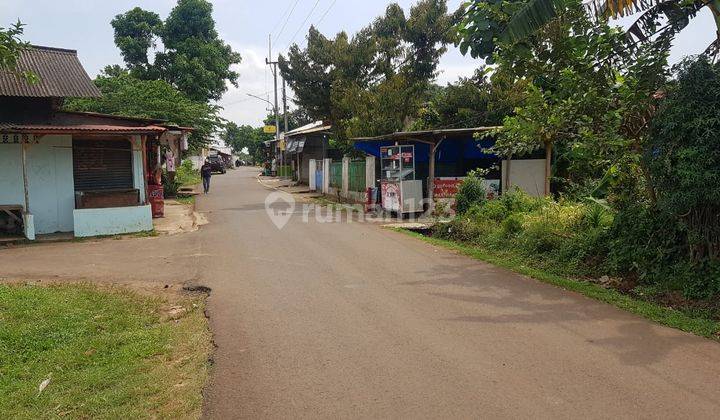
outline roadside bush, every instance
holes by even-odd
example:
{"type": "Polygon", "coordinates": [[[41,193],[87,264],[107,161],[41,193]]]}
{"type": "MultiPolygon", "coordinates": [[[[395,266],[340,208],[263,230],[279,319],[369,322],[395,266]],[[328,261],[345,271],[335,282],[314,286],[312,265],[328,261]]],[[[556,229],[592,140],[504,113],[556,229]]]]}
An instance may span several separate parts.
{"type": "Polygon", "coordinates": [[[498,201],[505,209],[507,214],[519,212],[526,212],[524,213],[535,211],[540,209],[547,205],[550,201],[544,198],[537,198],[529,196],[528,194],[516,187],[506,192],[499,197],[498,201]]]}
{"type": "Polygon", "coordinates": [[[200,174],[198,170],[193,169],[193,164],[189,159],[185,159],[182,163],[177,169],[176,176],[176,182],[181,186],[192,186],[197,184],[201,182],[200,174]]]}
{"type": "Polygon", "coordinates": [[[457,213],[461,215],[467,212],[472,206],[484,204],[487,200],[487,191],[484,179],[474,172],[471,172],[460,185],[456,197],[456,207],[457,213]]]}
{"type": "Polygon", "coordinates": [[[523,231],[523,217],[519,214],[515,213],[510,215],[502,221],[502,231],[505,237],[512,237],[518,234],[523,231]]]}
{"type": "Polygon", "coordinates": [[[433,231],[433,235],[440,238],[462,242],[473,243],[477,243],[492,232],[488,225],[484,223],[479,223],[466,217],[459,217],[447,223],[436,224],[433,231]]]}
{"type": "Polygon", "coordinates": [[[173,198],[177,196],[178,191],[181,186],[177,179],[177,175],[173,182],[171,182],[170,178],[167,171],[163,170],[162,176],[162,180],[164,192],[164,196],[167,198],[173,198]]]}
{"type": "Polygon", "coordinates": [[[503,202],[499,198],[494,200],[490,200],[483,204],[472,207],[470,213],[474,218],[491,220],[497,222],[501,222],[507,218],[509,214],[508,210],[503,202]]]}

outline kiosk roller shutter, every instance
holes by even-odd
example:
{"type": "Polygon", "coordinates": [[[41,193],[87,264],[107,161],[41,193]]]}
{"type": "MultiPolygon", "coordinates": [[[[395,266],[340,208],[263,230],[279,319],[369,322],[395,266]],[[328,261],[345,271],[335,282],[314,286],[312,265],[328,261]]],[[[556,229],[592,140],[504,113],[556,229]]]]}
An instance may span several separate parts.
{"type": "Polygon", "coordinates": [[[117,140],[73,139],[73,159],[75,191],[88,191],[122,189],[133,189],[132,151],[130,141],[121,139],[117,140]]]}

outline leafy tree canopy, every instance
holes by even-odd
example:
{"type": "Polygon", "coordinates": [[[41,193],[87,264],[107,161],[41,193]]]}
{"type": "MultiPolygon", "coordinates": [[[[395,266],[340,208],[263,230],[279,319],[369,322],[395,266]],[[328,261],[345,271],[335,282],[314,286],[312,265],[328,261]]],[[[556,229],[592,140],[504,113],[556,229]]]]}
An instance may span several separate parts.
{"type": "MultiPolygon", "coordinates": [[[[467,10],[458,26],[458,44],[464,54],[469,51],[473,57],[482,58],[489,62],[494,61],[494,54],[504,45],[523,43],[543,29],[566,11],[575,8],[575,0],[472,0],[467,3],[467,10]]],[[[633,24],[626,30],[625,41],[628,48],[634,48],[636,45],[655,41],[658,37],[670,39],[687,26],[692,18],[696,16],[699,10],[706,6],[711,9],[720,29],[720,1],[670,0],[647,1],[643,0],[592,0],[583,3],[585,12],[597,22],[602,23],[611,18],[616,18],[632,14],[638,11],[642,12],[633,24]]],[[[718,50],[716,41],[707,50],[718,50]]]]}
{"type": "Polygon", "coordinates": [[[408,17],[398,4],[389,4],[385,14],[351,37],[342,31],[332,39],[321,34],[313,27],[309,30],[307,47],[303,49],[296,45],[291,47],[287,57],[280,56],[280,66],[282,74],[296,94],[296,104],[307,111],[311,119],[332,121],[341,141],[356,136],[376,134],[399,130],[410,126],[426,96],[426,90],[436,76],[439,59],[454,36],[453,25],[460,14],[449,14],[445,0],[421,0],[410,9],[408,17]]]}
{"type": "Polygon", "coordinates": [[[71,111],[96,112],[117,115],[166,120],[170,123],[195,128],[190,138],[190,145],[194,150],[207,144],[207,139],[222,127],[223,121],[218,115],[219,107],[193,100],[163,80],[143,80],[136,78],[118,66],[108,67],[94,81],[102,93],[102,98],[68,99],[65,104],[65,109],[71,111]]]}
{"type": "MultiPolygon", "coordinates": [[[[0,27],[0,71],[8,71],[16,73],[18,61],[21,53],[30,46],[27,42],[22,41],[21,36],[24,31],[24,25],[19,21],[7,28],[0,27]]],[[[30,72],[21,72],[20,76],[32,82],[36,80],[37,76],[30,72]]]]}
{"type": "Polygon", "coordinates": [[[219,38],[212,15],[212,6],[207,0],[180,0],[163,23],[158,14],[138,7],[115,17],[111,23],[115,31],[115,41],[122,54],[128,68],[133,76],[146,80],[163,80],[177,88],[191,99],[197,101],[218,100],[227,89],[227,82],[237,85],[238,73],[232,70],[232,65],[240,63],[241,57],[219,38]],[[162,42],[164,50],[155,52],[154,60],[149,60],[149,52],[155,48],[158,41],[162,42]]]}

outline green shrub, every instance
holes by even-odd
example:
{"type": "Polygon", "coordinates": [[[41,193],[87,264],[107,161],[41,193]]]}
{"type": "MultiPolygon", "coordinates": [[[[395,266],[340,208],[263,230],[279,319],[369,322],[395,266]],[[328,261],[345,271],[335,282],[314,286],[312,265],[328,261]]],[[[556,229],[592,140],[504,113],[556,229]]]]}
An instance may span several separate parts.
{"type": "Polygon", "coordinates": [[[504,236],[509,237],[514,236],[522,232],[523,228],[523,216],[517,213],[513,213],[505,219],[502,223],[502,229],[504,236]]]}
{"type": "Polygon", "coordinates": [[[456,207],[457,213],[462,215],[475,205],[481,205],[487,201],[487,191],[484,179],[474,172],[470,172],[463,182],[459,186],[456,196],[456,207]]]}
{"type": "Polygon", "coordinates": [[[495,199],[493,200],[489,200],[480,206],[472,207],[472,214],[479,218],[492,220],[498,222],[502,222],[509,214],[509,213],[503,202],[499,199],[495,199]]]}
{"type": "Polygon", "coordinates": [[[192,186],[200,183],[201,181],[199,170],[193,169],[193,164],[189,159],[185,159],[182,163],[177,169],[176,176],[176,182],[181,186],[192,186]]]}
{"type": "Polygon", "coordinates": [[[507,213],[524,212],[532,212],[540,209],[548,203],[548,200],[544,198],[535,198],[530,196],[519,188],[515,187],[501,195],[498,200],[506,210],[507,213]]]}

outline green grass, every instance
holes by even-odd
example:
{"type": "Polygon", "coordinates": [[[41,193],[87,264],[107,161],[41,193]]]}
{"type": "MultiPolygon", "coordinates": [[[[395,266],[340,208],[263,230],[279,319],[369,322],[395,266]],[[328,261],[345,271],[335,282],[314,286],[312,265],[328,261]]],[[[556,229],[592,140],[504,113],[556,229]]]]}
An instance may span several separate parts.
{"type": "Polygon", "coordinates": [[[686,312],[662,306],[655,303],[637,299],[613,289],[605,288],[593,283],[561,276],[550,272],[529,266],[523,258],[510,252],[501,252],[443,239],[429,237],[413,232],[402,229],[395,229],[432,244],[454,250],[473,258],[487,262],[562,288],[579,293],[585,296],[604,302],[662,324],[701,336],[720,340],[720,323],[705,316],[709,315],[701,312],[686,312]]]}
{"type": "Polygon", "coordinates": [[[0,411],[7,418],[44,418],[64,416],[72,418],[197,418],[201,415],[202,400],[201,391],[208,376],[208,359],[211,347],[210,335],[203,312],[204,301],[196,297],[179,297],[173,302],[161,297],[146,297],[124,289],[103,290],[87,285],[63,285],[46,287],[19,285],[0,285],[0,411]],[[169,319],[167,310],[177,304],[188,310],[174,320],[169,319]],[[39,393],[39,385],[49,377],[50,383],[39,393]]]}

